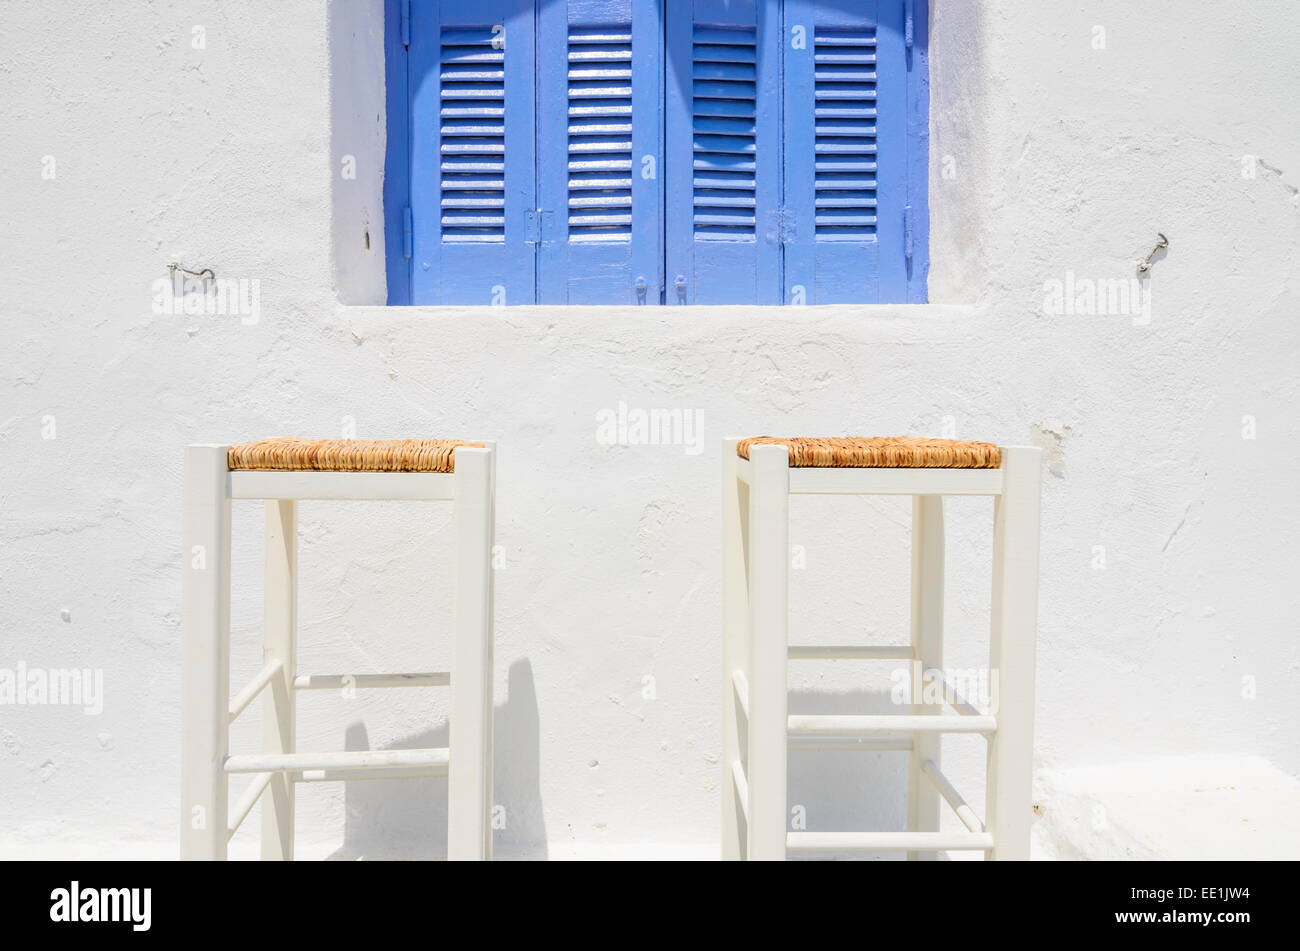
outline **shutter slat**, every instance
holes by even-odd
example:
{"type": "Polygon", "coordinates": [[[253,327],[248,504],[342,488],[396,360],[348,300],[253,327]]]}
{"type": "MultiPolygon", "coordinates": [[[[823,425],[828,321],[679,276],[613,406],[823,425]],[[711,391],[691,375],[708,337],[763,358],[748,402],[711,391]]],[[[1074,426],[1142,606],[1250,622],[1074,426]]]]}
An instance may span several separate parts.
{"type": "Polygon", "coordinates": [[[756,169],[756,163],[752,160],[748,160],[725,154],[705,153],[696,153],[693,162],[693,168],[697,170],[720,171],[742,171],[750,173],[749,177],[742,183],[738,183],[737,187],[753,189],[753,178],[752,174],[756,169]]]}
{"type": "Polygon", "coordinates": [[[501,118],[504,122],[504,106],[487,103],[467,103],[445,102],[439,116],[444,119],[471,118],[501,118]]]}
{"type": "MultiPolygon", "coordinates": [[[[693,92],[696,99],[705,98],[726,100],[752,103],[755,97],[756,86],[751,82],[731,82],[705,79],[693,82],[693,92]]],[[[753,114],[752,105],[748,113],[753,114]]]]}
{"type": "Polygon", "coordinates": [[[876,60],[875,54],[861,54],[842,51],[829,48],[824,52],[820,51],[823,47],[818,43],[819,52],[814,57],[815,64],[846,64],[850,65],[865,64],[874,64],[876,60]]]}
{"type": "Polygon", "coordinates": [[[476,197],[451,196],[442,198],[441,202],[442,208],[504,208],[504,198],[492,196],[476,197]]]}
{"type": "Polygon", "coordinates": [[[860,83],[829,83],[823,84],[819,83],[816,88],[816,97],[819,102],[850,100],[866,102],[874,102],[876,95],[876,89],[874,84],[860,83]]]}
{"type": "Polygon", "coordinates": [[[632,111],[630,104],[617,102],[602,103],[598,102],[573,102],[568,109],[568,115],[572,117],[581,117],[632,116],[632,111]]]}
{"type": "Polygon", "coordinates": [[[587,136],[599,134],[617,134],[630,137],[632,130],[631,122],[603,120],[599,118],[584,118],[576,121],[570,121],[568,128],[570,135],[587,136]]]}
{"type": "Polygon", "coordinates": [[[696,42],[694,49],[696,62],[723,63],[731,62],[736,63],[752,63],[753,59],[748,46],[716,45],[700,42],[696,42]]]}
{"type": "Polygon", "coordinates": [[[569,91],[570,99],[591,99],[630,100],[632,91],[630,84],[592,83],[594,84],[574,84],[569,91]]]}
{"type": "Polygon", "coordinates": [[[875,123],[861,118],[831,117],[816,117],[815,132],[817,136],[875,136],[875,123]]]}
{"type": "Polygon", "coordinates": [[[569,186],[571,190],[579,191],[589,189],[604,190],[631,189],[633,180],[629,177],[621,177],[575,173],[570,177],[569,186]]]}
{"type": "Polygon", "coordinates": [[[570,69],[568,75],[571,81],[576,83],[581,82],[600,83],[608,85],[623,79],[625,88],[630,87],[632,76],[632,71],[630,67],[607,66],[585,66],[587,67],[570,69]]]}
{"type": "Polygon", "coordinates": [[[615,159],[586,159],[570,161],[567,166],[571,172],[588,171],[631,171],[631,159],[615,159]]]}
{"type": "Polygon", "coordinates": [[[755,149],[755,144],[752,136],[730,136],[703,134],[697,134],[695,138],[696,147],[700,152],[721,153],[753,153],[755,149]]]}
{"type": "Polygon", "coordinates": [[[588,44],[629,44],[633,41],[631,32],[603,31],[596,29],[572,32],[569,37],[569,47],[578,47],[588,44]]]}
{"type": "Polygon", "coordinates": [[[589,197],[578,195],[571,197],[569,203],[571,208],[612,208],[631,207],[632,202],[630,190],[625,190],[589,197]]]}
{"type": "Polygon", "coordinates": [[[716,190],[708,189],[697,189],[697,198],[700,204],[711,208],[728,207],[743,207],[754,208],[756,203],[753,195],[745,193],[733,193],[723,189],[716,190]]]}
{"type": "MultiPolygon", "coordinates": [[[[701,62],[697,60],[693,70],[693,77],[697,80],[704,80],[708,79],[741,81],[751,85],[755,79],[755,65],[751,62],[731,62],[727,63],[701,62]]],[[[739,51],[743,48],[735,48],[739,51]]]]}
{"type": "MultiPolygon", "coordinates": [[[[486,172],[500,175],[505,172],[505,163],[500,161],[494,162],[478,160],[467,160],[461,157],[454,157],[444,160],[439,166],[441,171],[447,175],[457,174],[466,175],[475,175],[486,172]]],[[[475,181],[482,181],[476,177],[475,181]]]]}
{"type": "Polygon", "coordinates": [[[568,150],[570,154],[622,152],[631,150],[631,138],[623,133],[602,136],[582,135],[575,135],[571,136],[568,150]]]}
{"type": "Polygon", "coordinates": [[[504,179],[500,178],[495,179],[479,176],[461,178],[450,176],[443,180],[442,189],[444,193],[451,193],[459,191],[474,191],[486,194],[500,192],[504,187],[504,179]]]}
{"type": "Polygon", "coordinates": [[[626,46],[590,47],[571,49],[568,55],[568,61],[572,63],[605,62],[631,62],[630,41],[626,46]]]}
{"type": "Polygon", "coordinates": [[[751,126],[754,121],[754,110],[751,96],[744,99],[704,99],[698,98],[694,100],[694,112],[697,122],[703,117],[717,117],[746,119],[751,126]]]}
{"type": "Polygon", "coordinates": [[[833,197],[829,195],[823,196],[819,189],[817,202],[819,208],[876,208],[876,201],[874,197],[868,197],[868,193],[864,193],[850,197],[833,197]]]}
{"type": "Polygon", "coordinates": [[[727,174],[719,170],[697,169],[691,182],[696,189],[728,189],[752,192],[752,175],[745,173],[735,175],[727,174]]]}
{"type": "MultiPolygon", "coordinates": [[[[754,31],[750,29],[732,29],[695,24],[693,35],[695,46],[723,45],[754,46],[754,31]]],[[[754,61],[751,53],[748,61],[754,61]]]]}

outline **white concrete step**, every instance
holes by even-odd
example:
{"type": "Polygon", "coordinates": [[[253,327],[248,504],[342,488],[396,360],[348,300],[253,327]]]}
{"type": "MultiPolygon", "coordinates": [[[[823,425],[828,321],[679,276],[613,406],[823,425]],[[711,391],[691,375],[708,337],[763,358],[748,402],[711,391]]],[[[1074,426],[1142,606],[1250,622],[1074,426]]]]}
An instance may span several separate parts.
{"type": "Polygon", "coordinates": [[[1035,801],[1041,815],[1034,829],[1034,858],[1068,859],[1294,859],[1300,852],[1300,782],[1262,758],[1189,757],[1041,772],[1038,777],[1035,801]]]}

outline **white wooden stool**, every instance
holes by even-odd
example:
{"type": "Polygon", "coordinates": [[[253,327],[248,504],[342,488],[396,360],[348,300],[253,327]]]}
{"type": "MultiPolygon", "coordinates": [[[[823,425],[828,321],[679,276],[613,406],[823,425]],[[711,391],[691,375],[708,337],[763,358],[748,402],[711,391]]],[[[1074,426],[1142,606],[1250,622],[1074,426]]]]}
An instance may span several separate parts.
{"type": "Polygon", "coordinates": [[[980,850],[990,859],[1028,859],[1031,817],[1032,741],[1040,504],[1040,449],[969,442],[907,438],[781,439],[723,440],[724,565],[722,850],[724,859],[784,859],[788,851],[905,851],[911,859],[949,850],[980,850]],[[911,642],[900,646],[791,647],[788,643],[789,495],[913,495],[911,642]],[[987,495],[995,497],[990,674],[996,711],[980,712],[944,684],[942,692],[952,713],[913,694],[907,714],[864,716],[787,716],[787,661],[805,659],[905,659],[942,674],[944,533],[943,495],[987,495]],[[805,742],[818,749],[908,750],[908,830],[853,833],[787,831],[787,749],[805,742]],[[939,768],[942,733],[978,733],[987,738],[986,817],[982,824],[939,768]],[[952,807],[968,831],[939,832],[939,797],[952,807]]]}
{"type": "Polygon", "coordinates": [[[295,782],[448,775],[448,858],[487,859],[491,858],[492,760],[492,571],[495,477],[493,444],[437,440],[374,441],[274,439],[234,446],[190,445],[185,453],[182,619],[183,663],[182,697],[181,854],[182,859],[226,859],[227,841],[263,794],[261,858],[287,861],[293,857],[295,782]],[[451,501],[454,505],[456,573],[452,672],[303,676],[296,672],[297,558],[297,499],[451,501]],[[451,687],[448,749],[303,753],[295,750],[295,691],[344,687],[451,687]],[[231,500],[266,500],[263,670],[232,699],[229,692],[231,500]],[[261,753],[231,755],[228,749],[229,724],[265,690],[261,753]],[[251,784],[235,807],[228,806],[228,778],[236,773],[251,774],[251,784]]]}

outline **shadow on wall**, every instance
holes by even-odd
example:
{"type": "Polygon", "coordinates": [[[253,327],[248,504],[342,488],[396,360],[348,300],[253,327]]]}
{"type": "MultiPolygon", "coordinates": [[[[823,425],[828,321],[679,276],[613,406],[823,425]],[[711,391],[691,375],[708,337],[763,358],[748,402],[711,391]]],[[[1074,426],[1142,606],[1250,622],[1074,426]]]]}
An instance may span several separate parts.
{"type": "MultiPolygon", "coordinates": [[[[328,859],[349,860],[367,858],[434,859],[447,857],[447,778],[349,782],[345,786],[345,841],[328,859]]],[[[510,666],[506,702],[494,707],[494,803],[498,811],[503,807],[505,825],[494,832],[494,851],[504,858],[547,859],[546,836],[540,794],[539,763],[540,732],[536,691],[530,663],[521,659],[510,666]]],[[[439,748],[448,746],[448,728],[445,722],[434,729],[407,737],[389,749],[439,748]]],[[[367,730],[362,722],[347,728],[344,748],[349,751],[370,750],[367,730]]]]}
{"type": "MultiPolygon", "coordinates": [[[[807,831],[820,832],[902,831],[907,827],[907,754],[902,752],[848,752],[802,751],[792,749],[788,755],[788,810],[802,809],[807,831]]],[[[791,715],[817,714],[844,715],[898,714],[900,710],[886,689],[829,693],[806,690],[791,690],[787,706],[791,715]]],[[[901,853],[791,853],[788,858],[811,860],[897,860],[906,857],[901,853]]]]}

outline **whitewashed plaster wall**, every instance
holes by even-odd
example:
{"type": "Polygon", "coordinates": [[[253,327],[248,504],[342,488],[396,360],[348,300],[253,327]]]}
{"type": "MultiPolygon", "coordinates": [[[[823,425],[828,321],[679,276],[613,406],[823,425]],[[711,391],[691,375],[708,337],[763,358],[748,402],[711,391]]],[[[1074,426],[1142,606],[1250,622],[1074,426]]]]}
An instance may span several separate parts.
{"type": "MultiPolygon", "coordinates": [[[[1300,8],[1288,2],[933,2],[932,305],[811,309],[384,309],[380,285],[382,120],[377,2],[175,2],[78,5],[57,17],[41,5],[4,1],[0,49],[0,268],[0,664],[103,669],[103,714],[64,707],[0,706],[0,855],[36,854],[53,844],[118,854],[170,842],[177,823],[181,446],[282,434],[491,437],[500,443],[498,528],[505,559],[497,580],[498,801],[508,808],[503,855],[590,854],[653,845],[710,851],[716,840],[719,730],[718,439],[736,433],[941,433],[1047,447],[1038,682],[1037,761],[1053,769],[1188,753],[1253,753],[1298,774],[1297,713],[1297,368],[1300,364],[1300,129],[1293,120],[1300,75],[1293,48],[1300,8]],[[260,282],[260,320],[153,313],[153,286],[171,261],[260,282]],[[1044,281],[1130,278],[1160,230],[1172,241],[1151,272],[1151,318],[1045,314],[1044,281]],[[700,411],[704,448],[598,444],[596,414],[619,406],[700,411]],[[357,157],[357,179],[340,178],[342,156],[357,157]]],[[[446,660],[448,510],[318,503],[302,506],[301,669],[318,672],[438,669],[446,660]]],[[[791,537],[808,555],[791,583],[796,638],[894,643],[907,628],[907,510],[894,501],[799,499],[791,537]]],[[[336,855],[440,853],[446,789],[433,782],[303,787],[299,836],[336,855]]],[[[303,749],[434,744],[446,734],[440,698],[382,691],[355,699],[309,696],[300,715],[303,749]]],[[[791,794],[817,830],[901,823],[901,763],[881,756],[792,762],[791,794]]],[[[987,623],[989,505],[965,500],[950,506],[949,662],[980,663],[987,623]]],[[[235,514],[235,683],[258,667],[260,511],[244,504],[235,514]]],[[[793,671],[794,709],[883,709],[887,673],[846,664],[793,671]]],[[[975,752],[956,746],[951,760],[968,787],[980,776],[975,752]]],[[[233,745],[252,748],[256,717],[238,725],[233,745]]]]}

